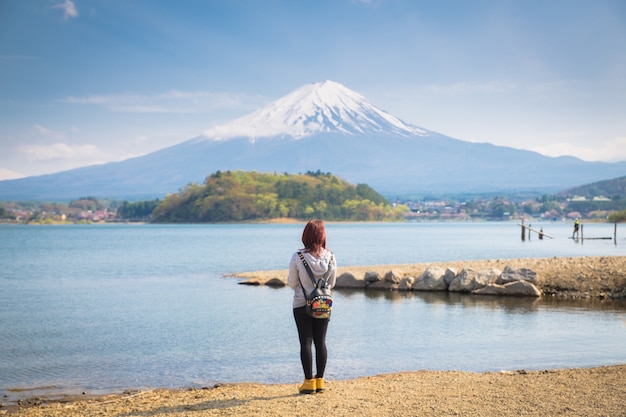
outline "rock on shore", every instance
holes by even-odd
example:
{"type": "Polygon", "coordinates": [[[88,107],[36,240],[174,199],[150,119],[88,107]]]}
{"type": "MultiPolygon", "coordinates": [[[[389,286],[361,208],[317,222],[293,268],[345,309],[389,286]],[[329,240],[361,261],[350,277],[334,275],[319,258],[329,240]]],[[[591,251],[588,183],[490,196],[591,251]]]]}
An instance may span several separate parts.
{"type": "MultiPolygon", "coordinates": [[[[626,257],[610,257],[565,257],[459,261],[440,263],[426,263],[394,265],[339,267],[336,288],[345,288],[377,290],[419,291],[454,291],[486,295],[549,296],[564,298],[580,298],[617,299],[626,298],[626,257]]],[[[233,276],[244,279],[240,283],[250,285],[269,285],[278,287],[286,285],[287,270],[238,273],[233,276]]]]}

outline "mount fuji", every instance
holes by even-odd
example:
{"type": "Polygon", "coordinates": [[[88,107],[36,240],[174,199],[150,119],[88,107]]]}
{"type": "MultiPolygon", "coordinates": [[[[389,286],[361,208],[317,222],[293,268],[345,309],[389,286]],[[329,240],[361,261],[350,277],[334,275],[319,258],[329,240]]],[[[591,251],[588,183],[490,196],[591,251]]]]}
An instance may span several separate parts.
{"type": "Polygon", "coordinates": [[[90,166],[47,175],[11,180],[0,181],[0,200],[67,200],[89,195],[133,200],[145,198],[157,198],[176,191],[191,182],[203,182],[206,176],[216,171],[236,170],[297,173],[319,170],[332,173],[354,183],[366,183],[387,197],[410,195],[466,193],[522,192],[551,193],[579,185],[626,175],[626,163],[586,162],[573,157],[548,157],[534,152],[482,143],[473,143],[452,138],[405,122],[381,109],[359,94],[336,82],[326,81],[306,85],[254,112],[224,125],[213,127],[197,137],[143,156],[122,161],[90,166]]]}
{"type": "Polygon", "coordinates": [[[401,136],[426,135],[427,131],[408,124],[377,107],[364,97],[335,82],[327,82],[306,85],[263,108],[223,126],[219,126],[205,132],[205,137],[218,140],[239,137],[247,137],[253,140],[264,137],[288,136],[294,139],[298,139],[322,133],[339,133],[347,135],[368,135],[384,133],[401,136]]]}

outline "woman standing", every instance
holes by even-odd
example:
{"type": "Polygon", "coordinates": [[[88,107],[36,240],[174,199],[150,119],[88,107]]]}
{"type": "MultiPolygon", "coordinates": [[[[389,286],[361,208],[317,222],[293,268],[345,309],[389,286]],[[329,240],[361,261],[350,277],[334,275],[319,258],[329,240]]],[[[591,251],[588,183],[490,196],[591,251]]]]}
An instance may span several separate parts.
{"type": "Polygon", "coordinates": [[[310,267],[316,279],[319,279],[328,273],[327,277],[328,287],[334,287],[336,280],[336,264],[332,252],[326,248],[326,234],[324,224],[321,220],[311,220],[306,224],[302,236],[303,249],[295,253],[291,258],[288,279],[288,285],[294,290],[293,305],[293,312],[298,331],[300,343],[300,354],[304,375],[304,383],[298,387],[300,393],[307,394],[324,391],[324,373],[327,360],[326,335],[329,319],[313,318],[306,313],[306,297],[314,288],[304,264],[297,253],[301,252],[304,258],[310,267]],[[315,346],[316,368],[317,374],[313,376],[312,365],[312,342],[315,346]]]}

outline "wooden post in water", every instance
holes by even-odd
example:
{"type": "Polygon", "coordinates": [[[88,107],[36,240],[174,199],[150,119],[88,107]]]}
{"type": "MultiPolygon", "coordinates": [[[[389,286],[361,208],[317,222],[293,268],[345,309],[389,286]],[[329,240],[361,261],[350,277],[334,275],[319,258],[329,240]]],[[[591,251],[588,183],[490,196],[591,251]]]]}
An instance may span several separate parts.
{"type": "Polygon", "coordinates": [[[554,239],[554,237],[544,232],[542,226],[539,230],[531,228],[533,226],[529,224],[528,226],[524,225],[522,221],[522,223],[517,225],[522,227],[522,232],[521,236],[522,240],[525,240],[526,234],[526,230],[528,230],[528,237],[530,241],[531,239],[531,232],[534,232],[538,234],[539,238],[539,239],[543,239],[543,237],[547,237],[551,239],[554,239]]]}
{"type": "Polygon", "coordinates": [[[613,241],[614,239],[614,244],[617,245],[617,239],[616,235],[617,227],[617,223],[614,223],[614,234],[613,241]]]}
{"type": "Polygon", "coordinates": [[[581,243],[584,239],[583,228],[583,224],[581,222],[580,227],[580,235],[581,243]]]}

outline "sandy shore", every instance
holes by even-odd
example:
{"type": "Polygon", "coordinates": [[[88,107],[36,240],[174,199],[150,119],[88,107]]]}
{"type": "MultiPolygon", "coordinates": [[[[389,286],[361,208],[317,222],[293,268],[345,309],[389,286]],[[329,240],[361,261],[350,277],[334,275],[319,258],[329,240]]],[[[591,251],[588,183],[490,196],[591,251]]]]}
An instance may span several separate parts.
{"type": "Polygon", "coordinates": [[[74,400],[24,408],[11,413],[16,416],[78,417],[113,416],[136,417],[210,416],[483,416],[626,416],[626,365],[605,367],[528,372],[522,371],[503,373],[478,373],[424,371],[383,375],[344,381],[328,381],[326,391],[320,394],[298,395],[294,385],[233,384],[204,389],[182,390],[155,390],[130,394],[106,396],[90,400],[74,400]]]}
{"type": "MultiPolygon", "coordinates": [[[[321,394],[299,395],[295,384],[273,385],[248,383],[223,385],[202,389],[156,390],[95,397],[86,395],[51,401],[33,398],[23,400],[21,406],[0,408],[0,415],[61,417],[66,416],[142,416],[278,416],[315,415],[348,416],[356,415],[375,416],[466,416],[626,416],[626,365],[606,367],[525,372],[487,373],[420,371],[360,378],[352,380],[327,381],[327,391],[321,394]]],[[[371,271],[384,273],[392,269],[417,277],[428,265],[436,265],[460,269],[469,267],[479,270],[491,268],[503,269],[507,266],[531,268],[538,273],[538,284],[545,296],[567,298],[587,298],[594,301],[612,298],[626,298],[626,257],[582,257],[568,258],[493,260],[432,264],[386,265],[373,267],[340,267],[339,273],[349,271],[356,275],[371,271]]],[[[257,280],[261,283],[273,278],[285,279],[285,270],[242,273],[237,276],[257,280]]]]}

